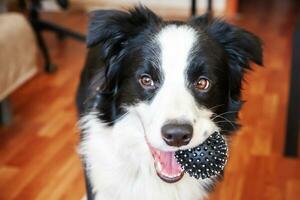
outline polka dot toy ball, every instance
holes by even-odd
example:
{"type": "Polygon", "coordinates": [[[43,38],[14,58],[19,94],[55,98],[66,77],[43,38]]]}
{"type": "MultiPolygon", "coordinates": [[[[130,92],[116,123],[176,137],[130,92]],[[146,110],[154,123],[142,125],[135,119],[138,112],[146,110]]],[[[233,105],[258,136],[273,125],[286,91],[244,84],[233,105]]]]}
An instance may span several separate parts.
{"type": "Polygon", "coordinates": [[[199,178],[204,179],[213,177],[217,176],[222,172],[227,161],[228,153],[228,148],[225,139],[219,132],[215,132],[204,141],[203,143],[196,147],[190,149],[184,150],[180,150],[175,153],[175,157],[178,163],[181,165],[182,169],[192,177],[199,179],[199,178]]]}

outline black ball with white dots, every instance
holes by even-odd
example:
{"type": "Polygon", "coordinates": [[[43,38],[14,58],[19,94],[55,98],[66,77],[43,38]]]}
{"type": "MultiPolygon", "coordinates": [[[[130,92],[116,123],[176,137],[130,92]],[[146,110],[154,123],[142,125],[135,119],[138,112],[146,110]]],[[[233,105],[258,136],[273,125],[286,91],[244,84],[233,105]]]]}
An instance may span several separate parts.
{"type": "Polygon", "coordinates": [[[175,157],[177,161],[181,166],[183,170],[193,177],[197,179],[201,178],[202,179],[218,176],[222,172],[227,161],[227,152],[228,147],[224,138],[219,132],[215,132],[210,136],[200,145],[194,148],[185,150],[180,150],[175,153],[175,157]]]}

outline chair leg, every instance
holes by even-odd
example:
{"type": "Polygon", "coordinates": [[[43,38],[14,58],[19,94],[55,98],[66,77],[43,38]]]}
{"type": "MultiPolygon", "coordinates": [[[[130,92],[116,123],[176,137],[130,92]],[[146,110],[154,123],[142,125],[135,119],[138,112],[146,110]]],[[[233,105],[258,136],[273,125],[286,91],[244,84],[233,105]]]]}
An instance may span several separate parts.
{"type": "Polygon", "coordinates": [[[9,101],[7,98],[3,100],[0,103],[0,124],[4,124],[5,125],[10,123],[12,119],[12,114],[9,102],[9,101]]]}
{"type": "Polygon", "coordinates": [[[43,54],[45,62],[45,71],[49,73],[55,72],[57,68],[51,61],[48,49],[45,43],[44,39],[42,35],[42,31],[50,31],[56,33],[59,39],[63,39],[66,37],[72,37],[72,38],[80,41],[84,41],[86,40],[86,36],[82,34],[74,32],[68,29],[58,25],[45,21],[41,20],[37,17],[34,17],[31,22],[34,29],[37,40],[40,48],[43,54]]]}
{"type": "Polygon", "coordinates": [[[36,0],[32,0],[31,4],[29,4],[29,16],[30,22],[35,33],[36,37],[39,47],[42,52],[44,59],[44,68],[46,72],[51,73],[55,71],[56,71],[56,67],[51,61],[47,46],[46,45],[44,39],[42,35],[43,28],[40,23],[39,21],[40,21],[38,9],[40,8],[40,1],[36,0]]]}
{"type": "Polygon", "coordinates": [[[195,16],[196,14],[197,0],[191,0],[191,16],[195,16]]]}
{"type": "Polygon", "coordinates": [[[55,72],[57,68],[56,67],[51,61],[50,57],[49,52],[46,45],[41,32],[41,29],[37,27],[33,22],[33,28],[35,32],[35,33],[38,43],[39,47],[42,52],[44,59],[44,68],[46,72],[51,73],[55,72]]]}
{"type": "MultiPolygon", "coordinates": [[[[193,17],[197,15],[197,0],[191,0],[191,16],[193,17]]],[[[206,13],[210,15],[212,15],[212,10],[213,12],[212,6],[213,0],[207,0],[207,6],[206,13]]]]}
{"type": "MultiPolygon", "coordinates": [[[[69,29],[50,22],[42,20],[39,15],[39,11],[41,8],[41,1],[39,0],[31,0],[29,6],[29,16],[31,24],[35,32],[39,47],[42,52],[44,58],[45,64],[45,71],[49,73],[56,71],[56,67],[51,61],[51,60],[48,49],[45,43],[44,39],[42,35],[42,31],[50,31],[56,33],[59,39],[63,39],[66,37],[70,37],[77,40],[81,41],[85,41],[86,37],[85,35],[78,33],[75,32],[69,29]]],[[[68,0],[61,0],[57,1],[61,7],[66,8],[68,7],[68,0]]]]}

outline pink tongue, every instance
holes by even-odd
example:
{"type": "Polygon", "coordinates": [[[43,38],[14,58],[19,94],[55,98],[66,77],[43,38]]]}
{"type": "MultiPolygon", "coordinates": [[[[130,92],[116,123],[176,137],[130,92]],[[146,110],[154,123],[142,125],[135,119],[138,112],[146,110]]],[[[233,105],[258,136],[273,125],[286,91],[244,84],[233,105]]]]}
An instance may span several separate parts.
{"type": "Polygon", "coordinates": [[[169,175],[174,176],[179,174],[183,171],[182,170],[180,166],[177,162],[175,158],[175,152],[165,152],[159,151],[159,160],[162,166],[162,172],[169,175]]]}

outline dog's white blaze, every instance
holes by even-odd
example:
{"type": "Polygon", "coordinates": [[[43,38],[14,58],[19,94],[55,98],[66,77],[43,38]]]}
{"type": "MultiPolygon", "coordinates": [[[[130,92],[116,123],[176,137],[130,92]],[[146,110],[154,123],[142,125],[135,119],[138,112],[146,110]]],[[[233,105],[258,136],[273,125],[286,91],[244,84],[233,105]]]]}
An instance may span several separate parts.
{"type": "Polygon", "coordinates": [[[189,113],[184,111],[190,111],[189,106],[190,108],[189,102],[194,102],[192,97],[188,91],[186,84],[186,80],[185,72],[187,68],[189,56],[195,43],[196,39],[196,32],[191,28],[187,26],[181,26],[171,25],[168,26],[160,32],[157,38],[160,45],[161,51],[161,66],[163,71],[164,77],[164,81],[162,87],[155,98],[155,102],[162,109],[163,109],[161,113],[163,113],[167,119],[164,120],[181,119],[188,118],[189,113]]]}
{"type": "Polygon", "coordinates": [[[165,78],[162,87],[155,98],[154,103],[155,104],[162,109],[161,114],[165,115],[166,120],[180,119],[185,120],[193,120],[189,118],[190,112],[195,113],[196,110],[192,110],[194,105],[194,100],[192,96],[189,92],[186,86],[186,70],[189,63],[188,59],[194,45],[197,40],[196,37],[196,32],[191,28],[187,26],[181,26],[172,25],[168,26],[160,32],[157,39],[160,45],[161,51],[161,65],[163,72],[165,78]]]}
{"type": "Polygon", "coordinates": [[[196,31],[191,28],[187,26],[183,26],[169,25],[163,29],[157,36],[157,40],[160,46],[161,52],[161,65],[165,76],[165,80],[164,85],[169,84],[177,84],[172,86],[174,87],[178,86],[180,87],[184,86],[185,78],[184,74],[188,64],[188,59],[194,45],[197,40],[197,35],[196,31]]]}

